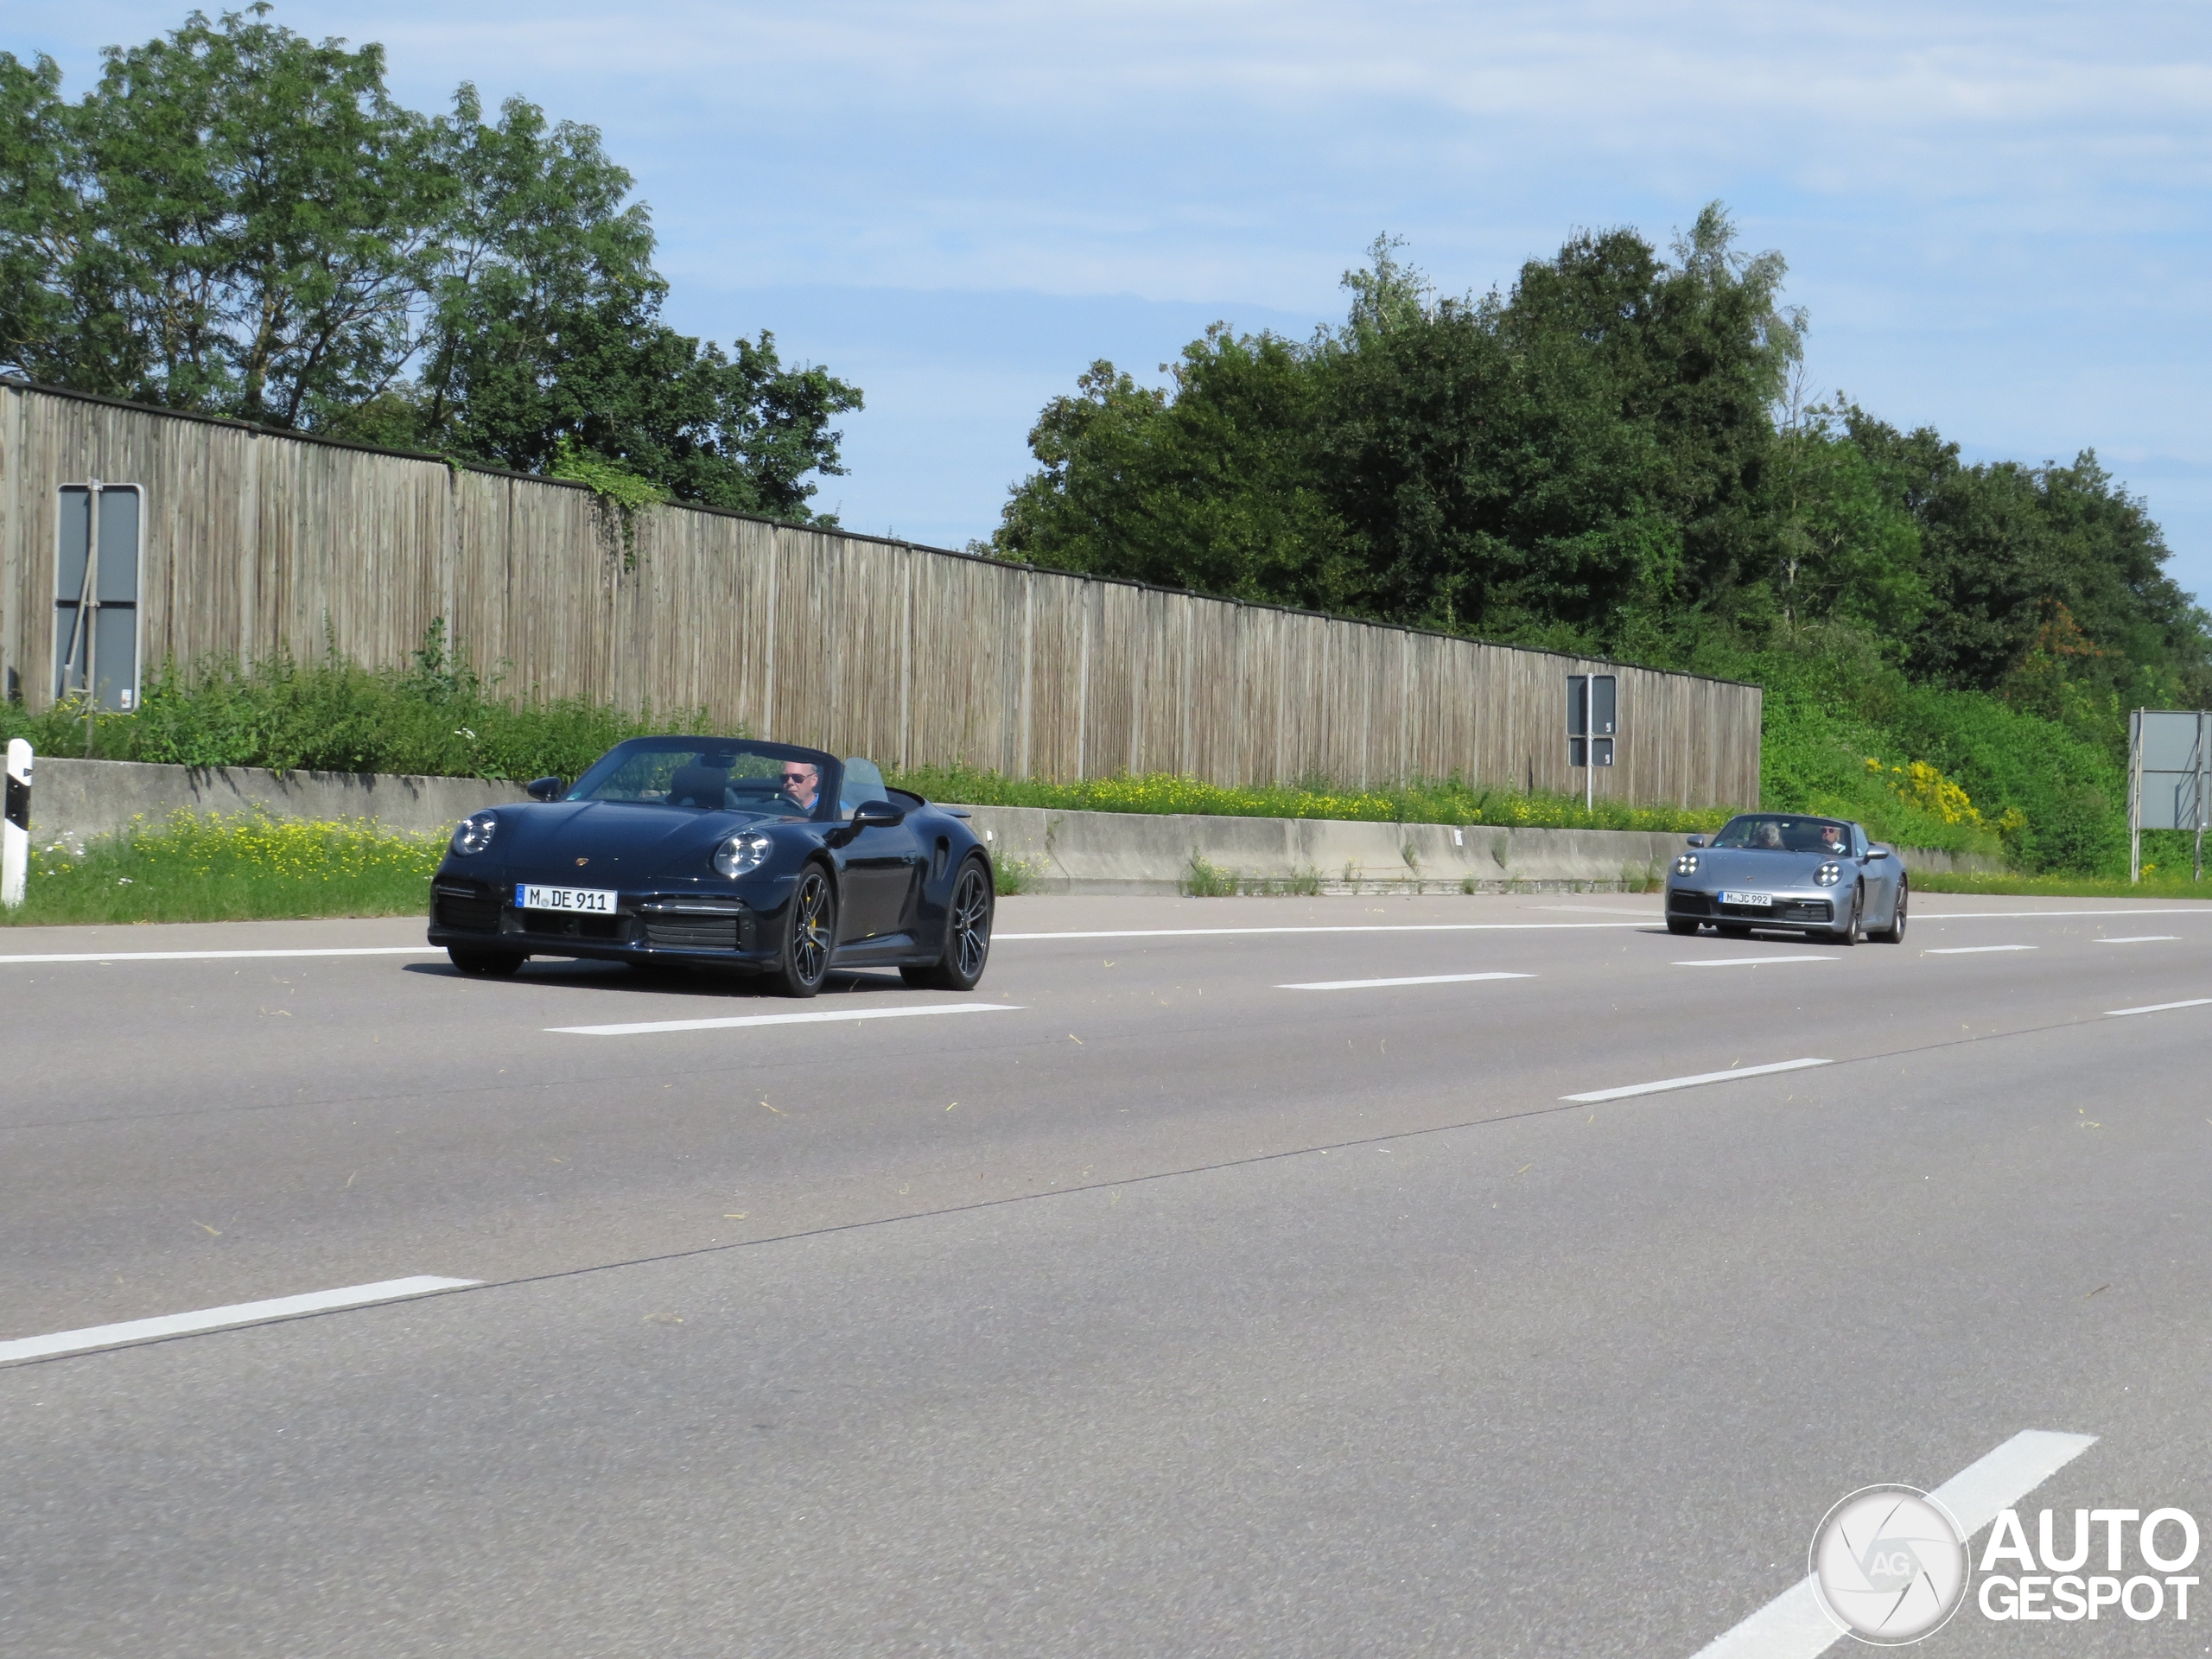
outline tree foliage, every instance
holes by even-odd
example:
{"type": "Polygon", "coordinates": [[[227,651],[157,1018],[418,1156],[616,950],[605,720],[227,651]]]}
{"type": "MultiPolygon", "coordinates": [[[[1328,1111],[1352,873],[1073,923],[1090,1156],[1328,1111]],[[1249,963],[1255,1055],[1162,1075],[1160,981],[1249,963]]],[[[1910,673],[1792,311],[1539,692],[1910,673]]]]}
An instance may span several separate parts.
{"type": "Polygon", "coordinates": [[[651,216],[592,127],[555,122],[519,98],[488,120],[473,86],[461,86],[448,113],[429,117],[400,107],[385,89],[382,48],[309,40],[271,22],[265,3],[212,21],[196,11],[174,32],[140,47],[108,48],[99,82],[75,104],[63,99],[57,67],[0,53],[0,365],[49,384],[535,472],[581,450],[683,499],[787,518],[808,518],[812,474],[841,473],[836,416],[861,407],[860,392],[821,368],[783,365],[769,333],[721,347],[678,333],[660,320],[669,286],[654,268],[651,216]]]}

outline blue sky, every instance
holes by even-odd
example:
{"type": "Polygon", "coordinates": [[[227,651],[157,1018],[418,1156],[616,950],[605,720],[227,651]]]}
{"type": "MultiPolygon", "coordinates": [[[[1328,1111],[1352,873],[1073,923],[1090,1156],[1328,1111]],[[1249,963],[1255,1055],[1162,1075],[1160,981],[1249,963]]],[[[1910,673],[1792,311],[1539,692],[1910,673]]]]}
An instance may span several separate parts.
{"type": "MultiPolygon", "coordinates": [[[[1211,3],[685,4],[297,0],[275,15],[300,31],[386,44],[394,89],[416,107],[438,106],[462,79],[599,126],[654,211],[676,324],[717,338],[771,327],[788,356],[820,361],[865,388],[869,407],[847,423],[848,478],[823,480],[821,500],[854,527],[955,546],[993,526],[1038,408],[1100,355],[1147,376],[1212,320],[1301,334],[1342,313],[1338,277],[1386,230],[1446,292],[1486,289],[1579,228],[1632,225],[1662,243],[1711,199],[1728,204],[1747,247],[1788,256],[1789,301],[1810,310],[1809,377],[1904,425],[1932,422],[1976,458],[2066,459],[2090,445],[2165,525],[2183,585],[2212,597],[2212,331],[2207,328],[2212,8],[2183,3],[1734,4],[1211,3]]],[[[184,7],[106,0],[34,10],[17,3],[0,46],[54,55],[80,92],[105,42],[144,39],[181,21],[184,7]]]]}

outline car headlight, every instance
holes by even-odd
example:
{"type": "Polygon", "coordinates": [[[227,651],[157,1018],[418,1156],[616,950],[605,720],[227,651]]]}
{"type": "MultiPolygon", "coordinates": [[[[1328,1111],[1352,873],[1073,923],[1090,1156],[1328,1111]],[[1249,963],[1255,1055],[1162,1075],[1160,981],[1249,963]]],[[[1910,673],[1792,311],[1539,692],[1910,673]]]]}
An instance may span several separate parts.
{"type": "Polygon", "coordinates": [[[1676,874],[1687,876],[1694,874],[1700,866],[1698,857],[1694,854],[1684,854],[1678,856],[1674,862],[1674,870],[1676,874]]]}
{"type": "Polygon", "coordinates": [[[453,833],[450,843],[451,850],[456,855],[469,855],[481,852],[490,844],[498,827],[496,814],[486,811],[475,814],[460,823],[453,833]]]}
{"type": "Polygon", "coordinates": [[[743,832],[730,838],[717,848],[713,856],[713,867],[720,874],[729,878],[743,874],[760,867],[773,846],[769,836],[757,832],[743,832]]]}
{"type": "Polygon", "coordinates": [[[1839,863],[1833,861],[1821,864],[1815,874],[1815,880],[1821,886],[1833,887],[1840,881],[1843,874],[1843,867],[1839,863]]]}

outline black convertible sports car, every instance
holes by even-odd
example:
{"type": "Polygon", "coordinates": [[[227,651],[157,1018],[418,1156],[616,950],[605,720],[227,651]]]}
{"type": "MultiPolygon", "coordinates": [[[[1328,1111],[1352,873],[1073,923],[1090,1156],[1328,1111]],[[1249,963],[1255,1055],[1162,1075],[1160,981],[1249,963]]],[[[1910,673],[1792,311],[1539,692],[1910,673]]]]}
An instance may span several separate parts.
{"type": "Polygon", "coordinates": [[[459,823],[432,884],[429,938],[467,974],[510,975],[531,955],[735,966],[764,974],[783,995],[811,997],[833,967],[897,966],[910,984],[964,991],[979,982],[988,955],[995,884],[988,853],[962,816],[887,785],[874,763],[780,743],[700,737],[646,737],[619,744],[570,785],[556,777],[529,785],[532,803],[489,808],[459,823]]]}

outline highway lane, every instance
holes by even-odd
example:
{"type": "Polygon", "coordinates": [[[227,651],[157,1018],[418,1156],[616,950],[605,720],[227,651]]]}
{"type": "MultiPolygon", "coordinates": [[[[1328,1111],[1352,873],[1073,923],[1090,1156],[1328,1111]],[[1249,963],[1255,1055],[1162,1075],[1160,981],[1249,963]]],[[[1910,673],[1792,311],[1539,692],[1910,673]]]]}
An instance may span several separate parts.
{"type": "MultiPolygon", "coordinates": [[[[0,1124],[0,1339],[417,1273],[527,1283],[0,1371],[12,1559],[38,1587],[0,1599],[0,1644],[22,1651],[520,1650],[669,1651],[734,1630],[715,1650],[1286,1651],[1689,1651],[1785,1586],[1808,1520],[1863,1479],[1946,1476],[2021,1427],[2100,1433],[2082,1480],[2202,1469],[2203,1061],[2212,1007],[2113,1018],[2107,1010],[2212,996],[2212,912],[1927,899],[1907,945],[1855,950],[1667,937],[1644,899],[1420,901],[1016,901],[1001,912],[1008,933],[1362,925],[1391,931],[1007,939],[978,996],[1007,1012],[589,1038],[548,1027],[788,1012],[705,987],[562,966],[486,985],[391,957],[4,965],[10,1086],[0,1124]],[[1584,1107],[1560,1096],[1804,1056],[1837,1065],[1584,1107]],[[1503,973],[1531,976],[1294,992],[1283,984],[1503,973]],[[119,1594],[118,1551],[156,1568],[119,1594]],[[1669,1515],[1698,1517],[1683,1536],[1638,1535],[1669,1515]]],[[[200,931],[188,948],[404,944],[401,925],[200,931]]],[[[6,938],[16,952],[148,946],[144,929],[119,940],[6,938]]],[[[869,1008],[959,1001],[879,985],[841,995],[869,1008]]]]}

